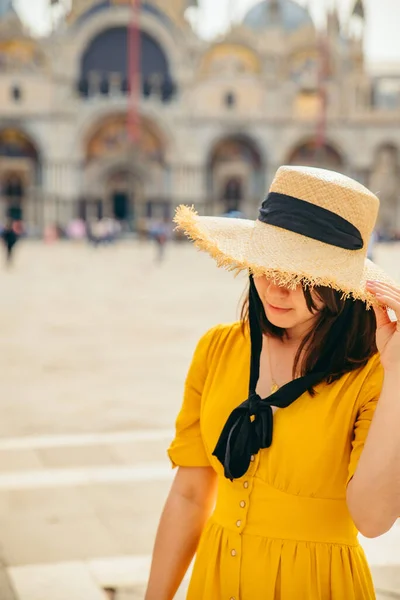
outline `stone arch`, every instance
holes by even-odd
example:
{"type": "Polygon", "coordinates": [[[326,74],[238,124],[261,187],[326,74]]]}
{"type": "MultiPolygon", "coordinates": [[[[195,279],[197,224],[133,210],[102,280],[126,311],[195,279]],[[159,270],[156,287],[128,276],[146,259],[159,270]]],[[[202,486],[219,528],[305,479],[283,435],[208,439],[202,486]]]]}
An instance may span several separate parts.
{"type": "Polygon", "coordinates": [[[39,149],[34,139],[22,130],[10,126],[0,130],[0,214],[1,218],[8,215],[15,220],[21,220],[26,219],[30,209],[28,201],[33,188],[41,183],[41,157],[39,149]]]}
{"type": "Polygon", "coordinates": [[[11,126],[0,129],[0,157],[17,158],[29,158],[38,162],[40,161],[40,153],[38,145],[34,139],[22,129],[11,126]]]}
{"type": "MultiPolygon", "coordinates": [[[[90,42],[81,57],[81,66],[79,82],[79,92],[84,96],[101,93],[108,95],[113,88],[120,93],[128,93],[129,87],[129,33],[128,26],[119,25],[107,28],[98,33],[90,42]],[[114,52],[108,51],[111,46],[114,52]]],[[[157,38],[141,30],[140,35],[141,52],[140,53],[141,59],[140,71],[142,79],[142,94],[148,96],[153,93],[160,97],[165,101],[169,100],[175,92],[175,87],[168,58],[157,38]]]]}
{"type": "Polygon", "coordinates": [[[208,194],[212,201],[211,211],[219,213],[236,213],[253,214],[254,206],[259,204],[259,200],[264,191],[263,181],[265,170],[262,154],[257,143],[251,137],[241,134],[220,137],[215,141],[209,153],[207,163],[207,180],[208,194]]]}
{"type": "Polygon", "coordinates": [[[120,112],[106,115],[103,119],[95,121],[87,131],[83,139],[84,149],[84,183],[82,192],[85,197],[91,196],[89,200],[97,215],[113,217],[125,222],[132,228],[136,228],[138,221],[146,215],[152,215],[155,204],[162,204],[162,210],[166,215],[170,199],[167,195],[169,164],[167,154],[167,140],[157,123],[142,115],[140,122],[138,143],[131,145],[128,134],[128,121],[126,113],[120,112]]]}
{"type": "Polygon", "coordinates": [[[345,163],[343,155],[336,147],[335,145],[328,141],[319,144],[315,138],[311,138],[303,141],[292,147],[287,156],[285,163],[289,165],[307,166],[311,166],[335,170],[343,170],[345,163]]]}
{"type": "MultiPolygon", "coordinates": [[[[69,152],[80,161],[85,162],[86,148],[87,141],[93,133],[97,131],[101,124],[111,118],[116,117],[125,118],[127,123],[126,100],[117,100],[110,105],[104,104],[100,104],[92,109],[89,114],[81,113],[75,125],[74,134],[71,140],[71,146],[69,152]]],[[[176,136],[166,120],[161,117],[160,112],[155,108],[146,103],[141,108],[140,119],[151,125],[163,141],[165,152],[165,161],[169,164],[174,161],[178,160],[176,154],[178,152],[176,136]]]]}
{"type": "MultiPolygon", "coordinates": [[[[107,116],[93,125],[87,134],[85,140],[85,159],[86,163],[96,160],[118,156],[129,151],[128,118],[126,114],[122,113],[115,113],[107,116]]],[[[139,137],[137,145],[137,151],[142,155],[145,160],[162,164],[166,163],[166,141],[162,133],[156,123],[149,119],[141,117],[139,128],[139,137]]]]}
{"type": "Polygon", "coordinates": [[[376,159],[378,156],[383,154],[390,155],[397,160],[399,160],[399,145],[391,140],[382,142],[374,148],[374,158],[376,159]]]}
{"type": "MultiPolygon", "coordinates": [[[[69,68],[70,76],[79,81],[82,57],[88,47],[95,38],[104,31],[111,28],[120,27],[129,27],[131,11],[129,6],[115,6],[112,11],[106,11],[95,14],[89,19],[77,30],[73,27],[71,30],[74,40],[69,68]]],[[[175,72],[180,60],[179,48],[174,37],[169,29],[164,26],[155,16],[148,13],[141,14],[140,25],[141,31],[147,34],[156,40],[164,51],[171,69],[172,76],[175,78],[175,72]]]]}
{"type": "MultiPolygon", "coordinates": [[[[125,6],[130,7],[132,0],[95,0],[94,4],[89,0],[89,6],[75,6],[67,18],[70,24],[76,28],[81,26],[84,24],[95,15],[102,12],[109,13],[110,10],[115,10],[118,3],[120,9],[125,6]]],[[[149,14],[153,16],[165,26],[172,29],[175,34],[177,29],[176,24],[171,18],[171,16],[153,2],[151,4],[146,1],[141,3],[141,16],[144,14],[149,14]]]]}

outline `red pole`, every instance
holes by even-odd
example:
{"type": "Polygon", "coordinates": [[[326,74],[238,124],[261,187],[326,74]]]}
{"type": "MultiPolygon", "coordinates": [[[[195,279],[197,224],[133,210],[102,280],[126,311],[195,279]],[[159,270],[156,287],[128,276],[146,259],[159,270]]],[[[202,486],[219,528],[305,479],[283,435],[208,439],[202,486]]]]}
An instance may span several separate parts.
{"type": "Polygon", "coordinates": [[[326,143],[327,117],[328,103],[327,82],[330,72],[330,40],[329,36],[330,24],[329,20],[330,16],[326,0],[323,1],[326,22],[319,31],[319,41],[318,39],[320,64],[319,73],[319,92],[320,104],[316,138],[316,153],[320,158],[326,143]]]}
{"type": "Polygon", "coordinates": [[[138,142],[140,134],[140,106],[139,106],[141,95],[141,42],[140,19],[141,0],[131,0],[131,21],[129,26],[128,47],[129,57],[128,55],[129,71],[129,96],[128,119],[128,131],[129,139],[134,143],[138,142]]]}
{"type": "Polygon", "coordinates": [[[327,113],[328,101],[326,84],[328,76],[329,66],[329,51],[326,38],[322,32],[319,43],[320,53],[319,86],[320,110],[318,120],[316,140],[316,145],[317,151],[322,149],[325,145],[326,141],[327,113]]]}

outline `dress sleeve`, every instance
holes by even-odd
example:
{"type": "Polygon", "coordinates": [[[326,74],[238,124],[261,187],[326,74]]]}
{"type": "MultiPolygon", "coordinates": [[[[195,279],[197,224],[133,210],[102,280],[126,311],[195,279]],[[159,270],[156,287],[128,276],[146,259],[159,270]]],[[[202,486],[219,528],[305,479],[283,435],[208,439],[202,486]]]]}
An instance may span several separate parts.
{"type": "Polygon", "coordinates": [[[207,377],[211,351],[216,337],[218,327],[210,330],[198,342],[185,382],[183,403],[177,418],[175,436],[168,450],[168,455],[174,468],[179,466],[186,467],[206,467],[211,465],[205,449],[200,428],[200,417],[203,388],[207,377]]]}
{"type": "Polygon", "coordinates": [[[354,475],[367,438],[369,430],[382,389],[383,383],[383,368],[378,357],[374,357],[374,364],[369,375],[363,385],[360,391],[360,398],[359,407],[353,433],[352,446],[348,474],[347,485],[354,475]]]}

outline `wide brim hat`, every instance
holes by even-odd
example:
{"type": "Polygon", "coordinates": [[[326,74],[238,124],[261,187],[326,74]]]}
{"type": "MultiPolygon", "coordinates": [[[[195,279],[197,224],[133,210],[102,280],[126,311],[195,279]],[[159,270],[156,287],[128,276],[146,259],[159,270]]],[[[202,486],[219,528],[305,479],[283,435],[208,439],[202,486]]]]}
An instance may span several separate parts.
{"type": "Polygon", "coordinates": [[[379,198],[358,182],[344,175],[332,171],[308,167],[283,166],[278,169],[268,195],[261,207],[258,218],[254,220],[227,217],[199,216],[194,208],[182,205],[177,210],[174,220],[178,227],[194,242],[197,247],[211,255],[220,267],[237,272],[244,270],[255,276],[265,275],[279,285],[292,288],[300,284],[308,286],[327,286],[343,292],[343,296],[365,301],[368,306],[377,302],[366,288],[366,281],[371,280],[398,285],[386,272],[367,258],[368,245],[375,226],[379,208],[379,198]]]}

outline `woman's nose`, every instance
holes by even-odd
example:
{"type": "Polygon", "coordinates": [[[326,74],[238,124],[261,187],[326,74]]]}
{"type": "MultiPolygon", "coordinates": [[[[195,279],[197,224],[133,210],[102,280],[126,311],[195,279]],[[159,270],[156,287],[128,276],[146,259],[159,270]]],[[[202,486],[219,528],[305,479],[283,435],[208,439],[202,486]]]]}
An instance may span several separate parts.
{"type": "Polygon", "coordinates": [[[275,284],[271,281],[272,282],[268,282],[268,290],[269,292],[278,296],[286,297],[289,293],[288,289],[282,286],[279,286],[275,284]]]}

